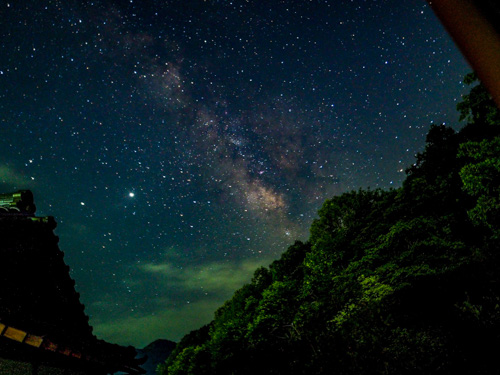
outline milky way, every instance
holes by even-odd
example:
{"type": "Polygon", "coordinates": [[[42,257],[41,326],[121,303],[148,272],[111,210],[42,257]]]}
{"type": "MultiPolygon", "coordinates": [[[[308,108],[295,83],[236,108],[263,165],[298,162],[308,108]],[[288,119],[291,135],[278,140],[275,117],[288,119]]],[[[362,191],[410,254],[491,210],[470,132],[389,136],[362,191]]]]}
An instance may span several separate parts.
{"type": "Polygon", "coordinates": [[[459,127],[455,107],[465,89],[460,80],[470,70],[424,1],[131,1],[13,1],[0,4],[0,189],[5,192],[28,187],[34,192],[39,215],[53,215],[58,223],[57,234],[96,335],[109,341],[140,346],[159,338],[178,340],[182,335],[210,321],[216,308],[249,279],[256,268],[269,263],[297,239],[307,240],[309,226],[325,198],[353,189],[398,187],[416,152],[421,150],[431,121],[459,127]]]}

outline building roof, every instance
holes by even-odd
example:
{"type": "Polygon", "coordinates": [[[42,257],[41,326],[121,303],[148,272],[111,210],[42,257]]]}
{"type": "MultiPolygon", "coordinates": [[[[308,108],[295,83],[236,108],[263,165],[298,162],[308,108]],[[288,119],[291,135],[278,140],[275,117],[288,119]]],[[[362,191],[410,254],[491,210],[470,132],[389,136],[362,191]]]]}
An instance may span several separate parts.
{"type": "Polygon", "coordinates": [[[0,286],[0,352],[9,353],[34,353],[51,361],[61,361],[72,365],[100,369],[103,373],[120,371],[131,374],[145,373],[139,366],[139,360],[135,360],[136,350],[131,347],[125,347],[99,340],[92,334],[92,328],[75,288],[75,281],[70,277],[69,268],[64,261],[64,254],[58,247],[58,237],[53,234],[57,222],[51,217],[36,217],[32,192],[23,191],[11,194],[0,194],[0,286]]]}

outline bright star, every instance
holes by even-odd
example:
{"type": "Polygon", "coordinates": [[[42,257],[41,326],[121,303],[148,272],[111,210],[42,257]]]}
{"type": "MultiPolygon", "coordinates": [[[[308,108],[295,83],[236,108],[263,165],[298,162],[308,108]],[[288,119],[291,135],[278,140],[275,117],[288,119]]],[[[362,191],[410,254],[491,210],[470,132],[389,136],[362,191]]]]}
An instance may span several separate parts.
{"type": "Polygon", "coordinates": [[[133,197],[136,195],[132,192],[130,192],[129,195],[129,197],[133,197]]]}

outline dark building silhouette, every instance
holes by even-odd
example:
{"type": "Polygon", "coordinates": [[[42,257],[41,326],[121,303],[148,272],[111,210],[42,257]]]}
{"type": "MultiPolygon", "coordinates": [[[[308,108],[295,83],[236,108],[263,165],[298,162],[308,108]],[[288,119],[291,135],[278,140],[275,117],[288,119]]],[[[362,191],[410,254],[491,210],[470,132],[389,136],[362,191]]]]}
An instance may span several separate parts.
{"type": "Polygon", "coordinates": [[[74,287],[75,283],[70,277],[69,268],[64,262],[64,255],[58,246],[58,238],[53,232],[56,226],[55,220],[51,217],[34,217],[35,207],[32,194],[29,190],[11,194],[0,194],[0,375],[31,374],[43,375],[62,374],[69,375],[98,374],[111,374],[118,371],[128,374],[141,374],[145,372],[139,367],[139,360],[135,360],[136,352],[133,347],[124,347],[99,340],[92,334],[92,329],[84,312],[84,308],[74,287]]]}

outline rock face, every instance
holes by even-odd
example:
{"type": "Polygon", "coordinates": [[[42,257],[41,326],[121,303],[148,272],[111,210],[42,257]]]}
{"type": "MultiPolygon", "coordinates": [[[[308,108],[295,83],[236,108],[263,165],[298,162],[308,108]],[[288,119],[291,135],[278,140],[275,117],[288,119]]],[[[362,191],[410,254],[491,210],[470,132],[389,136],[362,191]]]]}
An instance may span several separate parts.
{"type": "Polygon", "coordinates": [[[147,371],[145,375],[156,375],[156,369],[159,363],[163,363],[173,350],[177,343],[167,340],[160,339],[153,342],[142,349],[137,349],[138,354],[138,358],[143,358],[147,355],[147,360],[141,367],[147,371]]]}

